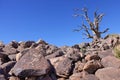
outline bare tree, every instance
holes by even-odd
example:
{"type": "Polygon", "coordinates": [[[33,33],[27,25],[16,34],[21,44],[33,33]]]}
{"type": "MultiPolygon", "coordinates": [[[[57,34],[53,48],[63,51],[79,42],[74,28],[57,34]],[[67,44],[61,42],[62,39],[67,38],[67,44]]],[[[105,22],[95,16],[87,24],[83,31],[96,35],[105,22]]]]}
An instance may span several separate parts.
{"type": "MultiPolygon", "coordinates": [[[[95,13],[94,11],[94,19],[95,20],[91,21],[88,15],[88,9],[87,8],[83,8],[82,10],[83,14],[77,14],[73,16],[78,16],[76,17],[81,16],[83,17],[83,21],[82,24],[79,29],[74,29],[74,31],[79,31],[83,30],[85,32],[82,34],[88,37],[86,38],[99,39],[101,38],[101,34],[105,33],[110,29],[108,28],[104,29],[106,30],[100,31],[100,22],[102,21],[104,14],[102,13],[98,14],[96,9],[95,13]],[[83,22],[86,21],[87,23],[87,25],[83,22]]],[[[75,9],[78,10],[80,9],[75,9]]]]}

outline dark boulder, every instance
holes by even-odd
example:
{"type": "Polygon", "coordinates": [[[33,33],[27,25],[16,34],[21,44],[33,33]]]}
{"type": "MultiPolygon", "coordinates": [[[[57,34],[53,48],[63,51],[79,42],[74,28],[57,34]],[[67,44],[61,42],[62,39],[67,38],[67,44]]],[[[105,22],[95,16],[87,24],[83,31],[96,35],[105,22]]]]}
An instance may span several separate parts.
{"type": "Polygon", "coordinates": [[[48,74],[51,69],[51,67],[50,63],[46,60],[44,56],[42,55],[41,54],[38,50],[34,49],[30,49],[27,53],[23,55],[23,56],[16,64],[11,71],[11,73],[17,76],[22,77],[37,76],[45,75],[48,74]]]}

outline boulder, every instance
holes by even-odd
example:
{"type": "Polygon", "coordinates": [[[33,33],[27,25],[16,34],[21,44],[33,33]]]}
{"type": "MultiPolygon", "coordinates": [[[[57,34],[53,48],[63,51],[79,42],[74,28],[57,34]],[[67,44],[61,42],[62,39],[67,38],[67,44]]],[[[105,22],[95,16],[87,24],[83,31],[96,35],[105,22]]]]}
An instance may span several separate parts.
{"type": "Polygon", "coordinates": [[[101,58],[97,55],[99,54],[95,54],[94,53],[90,54],[87,54],[85,58],[86,61],[95,60],[100,60],[101,58]]]}
{"type": "Polygon", "coordinates": [[[1,64],[1,67],[4,72],[5,77],[8,78],[9,76],[9,74],[8,74],[11,69],[13,68],[16,63],[16,61],[10,61],[6,63],[5,62],[2,66],[1,64]]]}
{"type": "Polygon", "coordinates": [[[72,48],[68,48],[67,53],[66,51],[65,57],[67,57],[74,61],[75,62],[79,60],[82,60],[82,53],[77,49],[72,48]]]}
{"type": "Polygon", "coordinates": [[[58,76],[67,78],[71,73],[73,69],[73,61],[68,58],[63,59],[65,60],[60,61],[55,69],[56,71],[56,73],[58,76]]]}
{"type": "Polygon", "coordinates": [[[43,76],[36,78],[38,79],[28,79],[31,80],[54,80],[48,75],[44,76],[43,76]]]}
{"type": "Polygon", "coordinates": [[[10,54],[12,55],[8,55],[8,58],[12,61],[16,61],[16,54],[10,54]]]}
{"type": "Polygon", "coordinates": [[[3,50],[7,55],[16,54],[18,53],[17,49],[16,49],[10,45],[5,45],[5,48],[4,46],[3,50]]]}
{"type": "Polygon", "coordinates": [[[3,74],[2,76],[0,73],[0,80],[6,80],[3,74]]]}
{"type": "Polygon", "coordinates": [[[89,74],[85,71],[81,72],[72,74],[69,78],[71,80],[82,80],[82,78],[83,78],[87,75],[89,74]]]}
{"type": "Polygon", "coordinates": [[[4,53],[6,52],[0,52],[0,64],[2,64],[6,62],[10,61],[10,60],[7,54],[4,53]]]}
{"type": "Polygon", "coordinates": [[[81,61],[79,61],[75,63],[75,67],[73,71],[73,73],[77,73],[82,71],[85,64],[86,63],[82,63],[81,61]]]}
{"type": "Polygon", "coordinates": [[[91,74],[94,74],[97,69],[103,68],[102,63],[101,65],[100,61],[94,60],[90,60],[92,61],[89,61],[84,65],[83,70],[84,70],[91,74]]]}
{"type": "Polygon", "coordinates": [[[104,51],[98,52],[98,56],[101,58],[103,58],[107,56],[114,56],[113,52],[112,54],[112,49],[109,49],[104,51]]]}
{"type": "Polygon", "coordinates": [[[62,50],[57,50],[57,51],[45,57],[45,58],[49,59],[52,58],[59,57],[65,54],[63,52],[62,50]]]}
{"type": "Polygon", "coordinates": [[[108,68],[99,69],[96,71],[95,76],[99,78],[99,80],[120,80],[120,69],[118,69],[111,67],[106,67],[108,68]]]}
{"type": "Polygon", "coordinates": [[[102,58],[101,62],[104,67],[109,67],[120,68],[120,59],[117,58],[113,56],[108,56],[103,58],[102,58]]]}
{"type": "Polygon", "coordinates": [[[12,68],[11,73],[17,76],[22,77],[37,76],[45,75],[48,74],[51,69],[51,66],[47,59],[44,59],[46,58],[42,55],[41,54],[38,50],[34,49],[30,49],[25,55],[24,53],[24,57],[23,55],[20,60],[16,63],[14,67],[12,68]]]}
{"type": "Polygon", "coordinates": [[[8,44],[11,46],[16,49],[18,48],[19,44],[17,41],[12,41],[8,44]]]}
{"type": "Polygon", "coordinates": [[[29,49],[24,49],[24,50],[17,54],[16,55],[16,61],[20,60],[21,57],[29,51],[29,49]]]}
{"type": "Polygon", "coordinates": [[[11,80],[20,80],[20,78],[13,76],[12,76],[8,79],[11,80]]]}
{"type": "Polygon", "coordinates": [[[99,80],[95,75],[91,74],[90,74],[88,75],[87,75],[81,79],[79,80],[99,80]]]}
{"type": "Polygon", "coordinates": [[[51,54],[57,51],[58,49],[58,47],[53,45],[47,45],[46,48],[46,56],[51,54]]]}
{"type": "Polygon", "coordinates": [[[55,69],[56,69],[57,65],[58,67],[59,62],[60,62],[66,58],[63,56],[61,56],[59,57],[49,59],[50,62],[55,69]]]}

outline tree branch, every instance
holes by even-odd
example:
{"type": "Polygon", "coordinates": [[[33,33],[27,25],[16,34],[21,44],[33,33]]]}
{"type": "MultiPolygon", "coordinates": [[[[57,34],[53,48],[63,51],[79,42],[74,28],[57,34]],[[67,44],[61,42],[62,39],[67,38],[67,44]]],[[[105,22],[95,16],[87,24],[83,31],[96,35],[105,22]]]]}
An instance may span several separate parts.
{"type": "Polygon", "coordinates": [[[106,28],[103,32],[100,32],[101,34],[106,33],[109,29],[110,28],[106,28]]]}

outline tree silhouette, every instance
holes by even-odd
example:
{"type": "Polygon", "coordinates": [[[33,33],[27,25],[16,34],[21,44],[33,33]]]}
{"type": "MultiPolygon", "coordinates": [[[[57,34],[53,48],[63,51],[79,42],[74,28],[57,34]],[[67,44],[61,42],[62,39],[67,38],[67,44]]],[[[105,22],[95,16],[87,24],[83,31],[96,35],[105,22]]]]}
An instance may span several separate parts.
{"type": "MultiPolygon", "coordinates": [[[[89,38],[96,39],[100,39],[101,38],[101,34],[105,33],[110,29],[108,28],[104,29],[106,30],[100,31],[100,22],[102,21],[104,14],[103,13],[99,13],[98,15],[97,10],[94,12],[94,19],[95,20],[91,21],[88,15],[88,9],[87,8],[83,8],[82,10],[83,14],[77,14],[73,15],[77,17],[80,16],[83,18],[82,22],[83,20],[82,24],[79,29],[74,29],[74,31],[78,31],[78,32],[82,30],[83,30],[83,35],[87,36],[88,40],[89,38]],[[86,25],[84,22],[85,20],[87,23],[86,25]]],[[[75,9],[77,11],[80,9],[75,9]]]]}

